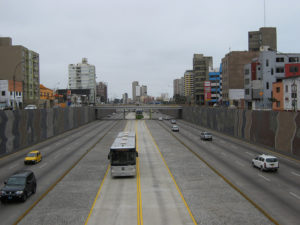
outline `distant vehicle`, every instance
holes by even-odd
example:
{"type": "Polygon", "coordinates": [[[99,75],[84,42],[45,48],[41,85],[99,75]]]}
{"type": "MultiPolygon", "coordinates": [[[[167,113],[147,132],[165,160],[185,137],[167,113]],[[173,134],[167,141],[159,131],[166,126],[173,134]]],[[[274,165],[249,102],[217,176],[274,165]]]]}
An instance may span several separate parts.
{"type": "Polygon", "coordinates": [[[24,164],[35,164],[41,161],[42,160],[42,156],[40,152],[41,151],[35,150],[30,152],[29,152],[25,158],[24,160],[24,164]]]}
{"type": "Polygon", "coordinates": [[[208,140],[212,141],[212,134],[208,132],[201,132],[200,134],[200,138],[203,140],[208,140]]]}
{"type": "Polygon", "coordinates": [[[143,110],[141,109],[136,109],[135,114],[136,112],[136,119],[143,119],[144,118],[143,115],[143,110]]]}
{"type": "Polygon", "coordinates": [[[271,170],[273,171],[277,171],[279,167],[279,163],[277,158],[274,156],[262,154],[263,155],[259,155],[253,159],[252,160],[252,164],[253,166],[258,168],[263,171],[271,170]]]}
{"type": "Polygon", "coordinates": [[[28,105],[23,109],[27,109],[25,110],[30,109],[37,109],[37,106],[35,105],[28,105]]]}
{"type": "Polygon", "coordinates": [[[179,132],[179,127],[177,125],[173,125],[172,127],[172,131],[175,132],[179,132]]]}
{"type": "Polygon", "coordinates": [[[110,150],[108,157],[109,161],[110,159],[111,169],[111,175],[114,176],[135,176],[136,174],[136,157],[138,157],[138,153],[136,150],[136,137],[135,132],[120,132],[117,137],[114,141],[110,149],[110,150]]]}
{"type": "Polygon", "coordinates": [[[161,117],[158,118],[159,121],[163,121],[163,118],[161,117]]]}
{"type": "Polygon", "coordinates": [[[171,119],[167,116],[163,119],[168,120],[169,120],[171,119]]]}
{"type": "Polygon", "coordinates": [[[176,124],[176,120],[174,119],[172,119],[171,122],[172,124],[176,124]]]}
{"type": "Polygon", "coordinates": [[[0,198],[2,203],[5,203],[10,200],[20,200],[24,202],[25,202],[28,197],[36,192],[36,180],[35,176],[33,172],[29,170],[23,170],[15,173],[11,176],[4,182],[5,186],[0,190],[0,198]]]}

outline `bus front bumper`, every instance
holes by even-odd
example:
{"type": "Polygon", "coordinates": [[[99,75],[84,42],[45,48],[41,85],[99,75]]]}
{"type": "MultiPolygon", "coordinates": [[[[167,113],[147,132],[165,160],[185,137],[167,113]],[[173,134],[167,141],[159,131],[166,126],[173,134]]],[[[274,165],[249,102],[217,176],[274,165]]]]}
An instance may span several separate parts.
{"type": "Polygon", "coordinates": [[[134,166],[112,166],[111,169],[111,175],[116,177],[120,176],[124,177],[125,176],[135,176],[136,174],[136,167],[134,166]]]}

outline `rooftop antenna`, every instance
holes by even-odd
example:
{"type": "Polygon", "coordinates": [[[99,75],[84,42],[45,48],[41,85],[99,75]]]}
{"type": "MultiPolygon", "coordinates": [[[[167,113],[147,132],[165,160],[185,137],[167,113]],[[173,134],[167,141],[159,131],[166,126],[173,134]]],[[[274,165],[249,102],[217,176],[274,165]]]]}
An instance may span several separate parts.
{"type": "Polygon", "coordinates": [[[265,0],[264,1],[264,27],[266,27],[266,9],[265,0]]]}

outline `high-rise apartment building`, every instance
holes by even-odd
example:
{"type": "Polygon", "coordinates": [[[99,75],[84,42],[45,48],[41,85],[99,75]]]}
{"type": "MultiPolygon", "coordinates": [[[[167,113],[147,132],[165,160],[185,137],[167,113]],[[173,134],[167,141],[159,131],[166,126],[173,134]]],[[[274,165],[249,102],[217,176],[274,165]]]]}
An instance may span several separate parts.
{"type": "Polygon", "coordinates": [[[211,105],[212,105],[221,101],[222,99],[222,63],[219,68],[214,69],[209,72],[209,79],[211,90],[210,89],[211,93],[210,95],[211,99],[207,102],[211,105]]]}
{"type": "Polygon", "coordinates": [[[142,85],[140,88],[140,95],[145,97],[146,95],[147,97],[147,86],[146,85],[142,85]]]}
{"type": "Polygon", "coordinates": [[[259,51],[261,47],[265,46],[269,46],[272,49],[276,51],[277,51],[277,39],[276,28],[274,27],[263,27],[258,30],[260,31],[249,31],[248,34],[248,50],[251,51],[259,51]]]}
{"type": "Polygon", "coordinates": [[[184,96],[189,97],[193,97],[194,93],[194,74],[193,70],[187,70],[184,74],[184,96]]]}
{"type": "Polygon", "coordinates": [[[213,64],[213,62],[212,57],[206,57],[202,54],[194,54],[193,60],[193,64],[194,80],[193,78],[194,86],[194,97],[195,103],[200,104],[204,104],[205,95],[204,90],[204,82],[208,80],[209,78],[208,74],[209,72],[209,68],[212,68],[213,64]]]}
{"type": "Polygon", "coordinates": [[[96,93],[96,81],[95,66],[93,65],[88,64],[88,62],[87,58],[82,58],[82,63],[74,64],[69,64],[69,75],[68,88],[71,89],[86,89],[90,90],[90,94],[88,98],[89,103],[95,103],[96,93]]]}
{"type": "Polygon", "coordinates": [[[124,93],[122,96],[122,103],[124,104],[128,104],[128,93],[124,93]]]}
{"type": "Polygon", "coordinates": [[[26,47],[19,45],[12,45],[12,39],[8,37],[2,37],[0,40],[0,80],[12,80],[14,84],[14,95],[13,93],[14,99],[13,101],[15,106],[21,108],[29,104],[33,104],[38,105],[40,97],[40,86],[39,63],[39,54],[26,48],[26,47]],[[16,82],[22,82],[23,100],[23,104],[21,101],[17,101],[17,97],[16,82]]]}
{"type": "Polygon", "coordinates": [[[133,81],[132,84],[132,98],[133,102],[136,102],[137,101],[136,92],[136,88],[139,84],[139,82],[137,81],[133,81]]]}
{"type": "Polygon", "coordinates": [[[244,65],[250,62],[254,58],[258,56],[259,52],[254,51],[250,52],[246,51],[232,51],[225,55],[225,56],[222,60],[222,101],[228,104],[234,104],[232,103],[238,104],[239,99],[244,99],[244,65]]]}
{"type": "Polygon", "coordinates": [[[102,103],[107,103],[107,83],[101,82],[99,82],[96,86],[96,94],[97,102],[102,103]]]}
{"type": "Polygon", "coordinates": [[[178,79],[174,79],[173,82],[173,98],[176,95],[180,96],[184,96],[184,77],[182,77],[178,79]]]}

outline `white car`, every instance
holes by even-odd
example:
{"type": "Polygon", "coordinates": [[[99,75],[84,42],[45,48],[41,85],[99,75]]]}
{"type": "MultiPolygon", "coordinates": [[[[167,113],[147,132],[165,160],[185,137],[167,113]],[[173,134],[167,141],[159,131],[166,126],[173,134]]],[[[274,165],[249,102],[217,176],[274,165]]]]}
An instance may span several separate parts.
{"type": "Polygon", "coordinates": [[[28,105],[23,109],[37,109],[37,106],[35,105],[28,105]]]}
{"type": "Polygon", "coordinates": [[[208,132],[201,132],[200,134],[200,138],[203,140],[208,140],[212,141],[212,134],[208,132]]]}
{"type": "Polygon", "coordinates": [[[258,168],[264,171],[268,170],[277,171],[279,167],[279,163],[277,158],[273,156],[269,155],[261,154],[263,155],[259,155],[253,159],[252,160],[252,164],[253,166],[258,168]]]}
{"type": "Polygon", "coordinates": [[[176,124],[176,120],[174,119],[172,119],[171,122],[172,124],[176,124]]]}
{"type": "Polygon", "coordinates": [[[161,117],[159,117],[158,120],[161,121],[164,119],[161,117]]]}
{"type": "Polygon", "coordinates": [[[177,125],[173,125],[172,127],[172,131],[175,132],[179,132],[179,127],[177,125]]]}

